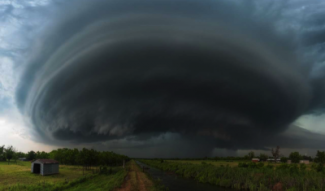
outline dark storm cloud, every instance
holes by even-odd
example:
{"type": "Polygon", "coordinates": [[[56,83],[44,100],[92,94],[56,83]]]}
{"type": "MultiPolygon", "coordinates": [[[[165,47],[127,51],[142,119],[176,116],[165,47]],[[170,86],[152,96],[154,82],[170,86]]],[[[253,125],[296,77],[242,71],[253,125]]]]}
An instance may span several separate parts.
{"type": "MultiPolygon", "coordinates": [[[[232,149],[249,148],[263,149],[275,143],[274,139],[286,130],[289,124],[302,114],[318,109],[323,101],[324,96],[320,96],[317,87],[323,85],[319,80],[311,84],[310,72],[314,66],[311,62],[306,71],[303,63],[298,60],[297,52],[302,49],[296,39],[300,34],[290,31],[279,30],[276,26],[280,21],[281,10],[275,6],[276,10],[262,15],[263,4],[219,1],[180,1],[76,1],[64,3],[63,16],[44,33],[33,52],[20,83],[17,94],[17,102],[23,113],[30,117],[31,122],[43,141],[52,142],[69,141],[79,143],[125,139],[143,141],[157,137],[165,133],[173,133],[179,135],[179,139],[197,146],[196,150],[211,150],[215,147],[232,149]]],[[[315,43],[314,37],[321,40],[317,35],[312,37],[305,36],[306,40],[315,43]]],[[[174,142],[166,138],[166,142],[174,142]]]]}

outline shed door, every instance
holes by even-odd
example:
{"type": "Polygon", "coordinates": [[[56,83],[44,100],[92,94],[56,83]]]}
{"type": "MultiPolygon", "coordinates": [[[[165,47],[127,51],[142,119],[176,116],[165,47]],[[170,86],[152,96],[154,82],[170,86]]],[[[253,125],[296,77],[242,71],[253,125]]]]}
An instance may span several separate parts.
{"type": "Polygon", "coordinates": [[[41,169],[41,165],[36,163],[32,164],[34,165],[33,168],[33,173],[38,173],[39,174],[41,169]]]}

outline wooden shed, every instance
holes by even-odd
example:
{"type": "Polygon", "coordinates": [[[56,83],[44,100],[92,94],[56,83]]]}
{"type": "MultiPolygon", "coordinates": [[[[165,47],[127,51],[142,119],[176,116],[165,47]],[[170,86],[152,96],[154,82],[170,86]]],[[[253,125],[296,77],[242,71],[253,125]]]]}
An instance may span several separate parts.
{"type": "Polygon", "coordinates": [[[47,175],[58,174],[59,172],[59,162],[55,160],[51,159],[38,159],[34,161],[33,161],[31,165],[31,172],[34,173],[44,175],[42,176],[47,175]]]}

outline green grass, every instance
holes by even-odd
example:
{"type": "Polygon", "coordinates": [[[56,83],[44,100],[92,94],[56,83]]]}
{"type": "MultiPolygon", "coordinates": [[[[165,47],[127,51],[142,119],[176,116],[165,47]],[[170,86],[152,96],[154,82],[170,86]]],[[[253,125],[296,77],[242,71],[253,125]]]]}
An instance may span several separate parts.
{"type": "Polygon", "coordinates": [[[165,171],[173,172],[183,176],[186,178],[190,178],[199,182],[204,183],[212,184],[224,187],[241,190],[262,191],[268,191],[275,190],[280,186],[281,190],[300,191],[308,191],[325,190],[325,169],[319,172],[315,168],[307,170],[307,166],[294,164],[290,165],[284,164],[275,165],[267,163],[255,163],[249,162],[247,166],[242,165],[238,166],[232,165],[217,165],[207,161],[199,161],[195,162],[191,161],[182,162],[174,161],[166,161],[162,162],[159,160],[139,160],[142,162],[165,171]]]}
{"type": "Polygon", "coordinates": [[[62,183],[66,181],[70,181],[74,180],[83,176],[82,168],[78,166],[70,166],[60,165],[60,173],[55,175],[47,176],[42,176],[38,174],[34,174],[30,172],[31,167],[31,163],[29,162],[20,162],[17,164],[11,164],[9,165],[5,162],[0,162],[0,190],[6,188],[10,187],[17,184],[17,183],[27,185],[33,184],[37,184],[41,182],[52,183],[62,183]]]}
{"type": "Polygon", "coordinates": [[[104,191],[109,191],[114,189],[122,184],[127,173],[127,172],[121,169],[116,174],[108,175],[99,175],[91,179],[86,180],[86,181],[76,185],[76,186],[73,187],[65,190],[69,191],[77,191],[84,190],[99,191],[106,190],[104,191]]]}
{"type": "MultiPolygon", "coordinates": [[[[238,161],[234,161],[216,160],[164,160],[168,162],[169,162],[185,164],[202,164],[202,162],[207,163],[205,164],[210,164],[217,167],[223,166],[236,167],[237,167],[239,163],[244,162],[250,162],[250,160],[245,161],[245,160],[238,161]]],[[[263,162],[265,166],[267,165],[271,165],[275,167],[275,168],[281,165],[283,163],[277,163],[263,162]]],[[[311,167],[313,163],[311,162],[310,164],[306,165],[308,170],[311,170],[311,167]]]]}
{"type": "Polygon", "coordinates": [[[210,164],[214,166],[223,166],[221,165],[225,166],[229,165],[230,167],[234,167],[238,165],[239,162],[235,161],[231,162],[223,161],[207,160],[165,160],[169,162],[182,163],[198,164],[202,164],[202,162],[204,162],[208,164],[210,164]]]}
{"type": "Polygon", "coordinates": [[[21,191],[26,190],[62,190],[71,189],[81,184],[85,185],[86,184],[92,186],[87,190],[96,190],[92,182],[96,185],[103,186],[108,189],[115,187],[120,184],[123,180],[126,173],[123,169],[117,167],[113,170],[118,173],[111,175],[100,175],[94,174],[90,171],[85,171],[85,175],[83,175],[82,167],[78,166],[60,165],[60,173],[55,175],[46,176],[42,176],[38,174],[34,174],[30,172],[31,166],[31,162],[20,162],[17,164],[13,163],[9,165],[4,162],[0,162],[0,191],[5,190],[17,190],[21,191]],[[102,185],[97,183],[102,182],[102,185]],[[105,181],[101,180],[105,179],[105,181]]]}

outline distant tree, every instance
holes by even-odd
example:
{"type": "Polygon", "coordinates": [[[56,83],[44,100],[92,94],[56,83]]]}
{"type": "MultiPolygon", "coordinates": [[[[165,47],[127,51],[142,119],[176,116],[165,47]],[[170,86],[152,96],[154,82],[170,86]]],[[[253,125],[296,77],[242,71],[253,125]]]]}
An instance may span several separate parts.
{"type": "Polygon", "coordinates": [[[5,145],[1,146],[0,147],[0,161],[5,161],[5,145]]]}
{"type": "Polygon", "coordinates": [[[271,152],[275,162],[277,162],[275,161],[279,158],[280,152],[280,147],[278,146],[274,149],[272,148],[271,152]]]}
{"type": "Polygon", "coordinates": [[[7,146],[9,147],[5,148],[5,156],[8,162],[8,166],[10,164],[10,160],[14,158],[14,157],[16,150],[13,146],[7,146]]]}
{"type": "Polygon", "coordinates": [[[290,159],[292,163],[299,163],[299,162],[301,159],[301,154],[300,156],[299,152],[293,152],[289,155],[289,159],[290,159]]]}
{"type": "Polygon", "coordinates": [[[251,159],[255,157],[255,153],[252,151],[250,152],[249,152],[247,156],[248,156],[249,159],[251,159]]]}
{"type": "Polygon", "coordinates": [[[49,159],[49,153],[47,153],[43,151],[42,152],[38,151],[37,151],[35,155],[35,158],[38,159],[49,159]]]}
{"type": "Polygon", "coordinates": [[[286,163],[288,159],[287,157],[281,157],[281,159],[280,159],[282,163],[286,163]]]}
{"type": "Polygon", "coordinates": [[[302,158],[304,160],[314,161],[312,160],[314,159],[310,156],[303,155],[302,158]]]}
{"type": "Polygon", "coordinates": [[[17,152],[16,154],[17,158],[26,158],[26,154],[22,152],[17,152]]]}
{"type": "Polygon", "coordinates": [[[315,162],[322,164],[325,164],[325,152],[323,151],[324,152],[318,151],[317,150],[316,159],[315,157],[315,162]]]}
{"type": "Polygon", "coordinates": [[[36,153],[34,151],[30,151],[28,152],[26,158],[27,156],[27,160],[32,160],[36,159],[36,153]]]}
{"type": "Polygon", "coordinates": [[[269,157],[265,154],[261,153],[259,157],[260,159],[260,161],[266,161],[268,158],[269,157]]]}
{"type": "Polygon", "coordinates": [[[17,164],[18,157],[17,152],[15,152],[12,158],[13,161],[17,164]]]}
{"type": "Polygon", "coordinates": [[[41,156],[41,154],[38,150],[35,154],[35,158],[38,159],[42,159],[41,156]]]}

